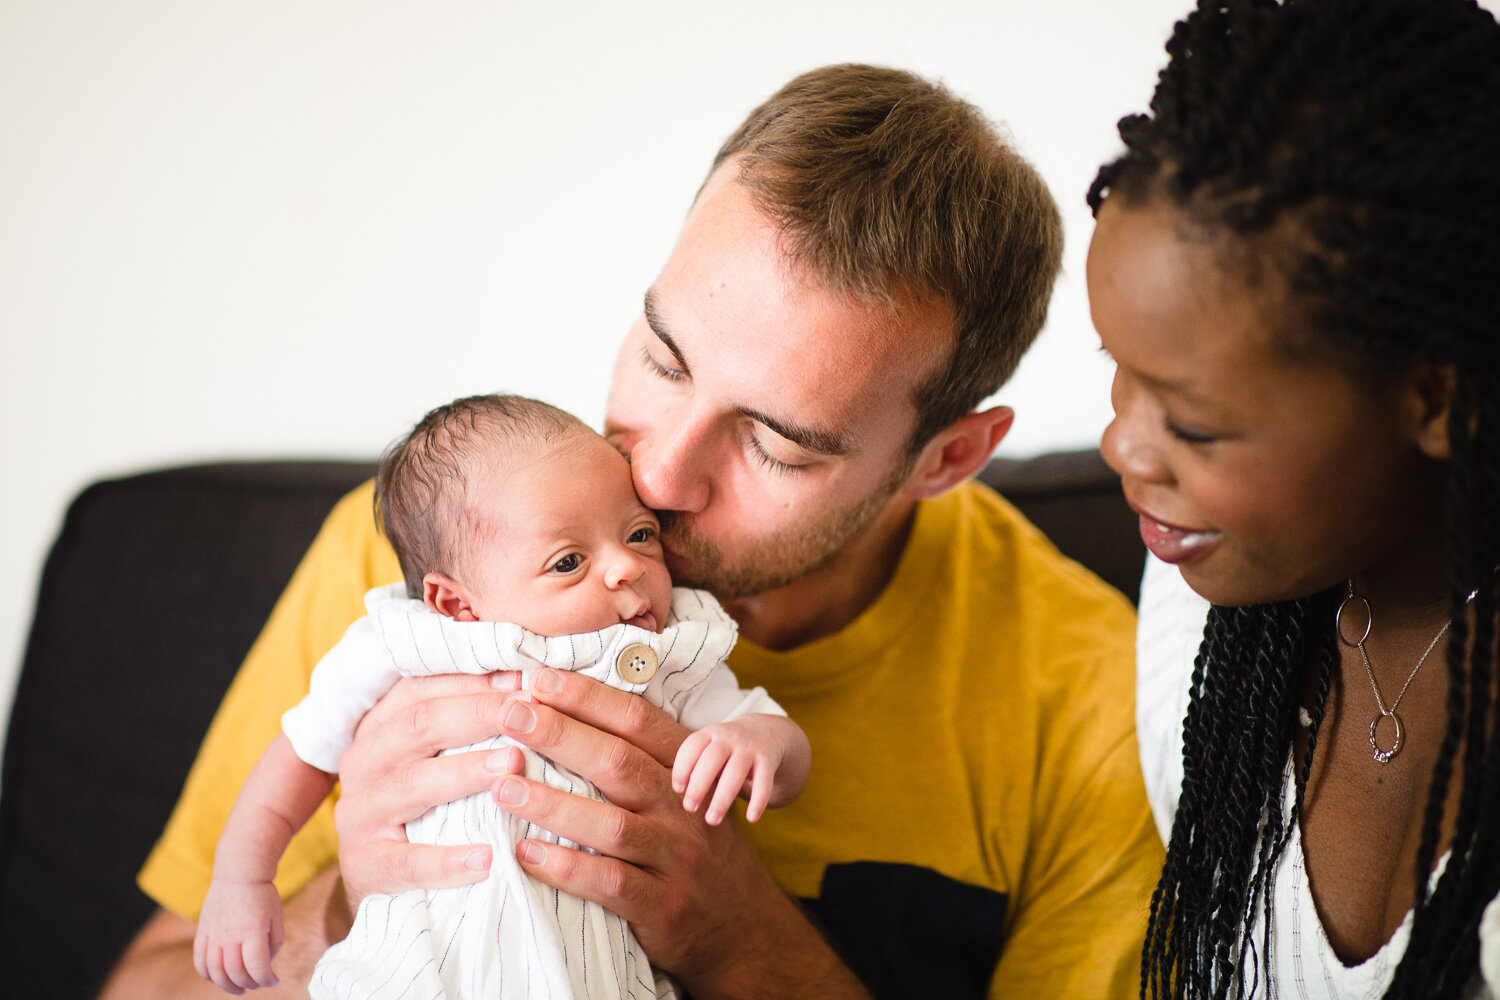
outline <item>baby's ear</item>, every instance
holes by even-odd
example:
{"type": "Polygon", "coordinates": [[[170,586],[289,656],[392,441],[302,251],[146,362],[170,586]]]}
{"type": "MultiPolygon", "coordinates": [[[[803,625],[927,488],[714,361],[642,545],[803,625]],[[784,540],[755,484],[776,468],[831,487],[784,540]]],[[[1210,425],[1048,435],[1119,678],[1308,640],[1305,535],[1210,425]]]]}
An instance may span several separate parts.
{"type": "Polygon", "coordinates": [[[475,621],[480,620],[474,610],[471,596],[464,586],[443,574],[433,572],[425,575],[423,579],[424,589],[424,600],[428,607],[439,614],[457,621],[475,621]]]}

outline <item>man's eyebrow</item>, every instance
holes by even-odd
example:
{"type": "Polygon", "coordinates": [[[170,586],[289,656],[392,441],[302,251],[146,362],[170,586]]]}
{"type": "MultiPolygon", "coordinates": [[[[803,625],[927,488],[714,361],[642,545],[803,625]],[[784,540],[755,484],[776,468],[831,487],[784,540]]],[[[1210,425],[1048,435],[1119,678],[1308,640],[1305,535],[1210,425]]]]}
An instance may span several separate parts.
{"type": "Polygon", "coordinates": [[[806,451],[832,457],[842,457],[848,455],[852,449],[850,445],[841,435],[813,428],[790,425],[760,411],[741,408],[741,412],[746,416],[764,425],[780,436],[792,442],[806,451]]]}
{"type": "Polygon", "coordinates": [[[691,375],[690,368],[679,347],[667,331],[666,326],[656,305],[654,287],[645,292],[643,309],[645,318],[649,328],[668,350],[673,357],[679,369],[685,374],[691,375]]]}
{"type": "MultiPolygon", "coordinates": [[[[775,433],[811,453],[834,457],[842,457],[851,453],[852,447],[843,436],[823,430],[789,424],[761,411],[740,407],[741,413],[771,429],[775,433]]],[[[653,287],[645,292],[643,309],[648,327],[669,351],[681,371],[690,375],[690,368],[679,347],[668,332],[656,304],[655,292],[653,287]]]]}

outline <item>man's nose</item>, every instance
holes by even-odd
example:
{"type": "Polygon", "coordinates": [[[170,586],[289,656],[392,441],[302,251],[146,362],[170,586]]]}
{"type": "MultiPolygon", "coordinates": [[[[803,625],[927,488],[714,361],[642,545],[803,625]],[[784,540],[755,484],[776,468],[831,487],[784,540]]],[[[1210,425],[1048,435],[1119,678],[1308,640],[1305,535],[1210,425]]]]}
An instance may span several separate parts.
{"type": "Polygon", "coordinates": [[[711,492],[711,463],[715,460],[710,431],[704,422],[685,409],[680,414],[664,414],[652,429],[636,437],[629,454],[637,493],[644,504],[656,510],[701,511],[707,505],[711,492]]]}

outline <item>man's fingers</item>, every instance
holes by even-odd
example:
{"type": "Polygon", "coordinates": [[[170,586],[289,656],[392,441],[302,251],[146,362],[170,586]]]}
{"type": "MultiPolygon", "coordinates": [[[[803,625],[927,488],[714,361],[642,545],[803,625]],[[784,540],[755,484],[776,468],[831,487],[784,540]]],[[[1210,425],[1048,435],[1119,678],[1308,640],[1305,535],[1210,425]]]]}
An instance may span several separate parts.
{"type": "Polygon", "coordinates": [[[383,713],[378,720],[368,716],[360,723],[359,736],[340,764],[341,780],[348,781],[352,772],[355,780],[370,774],[383,774],[405,761],[433,756],[445,749],[467,745],[495,736],[498,731],[497,720],[510,695],[492,690],[418,700],[383,713]]]}
{"type": "Polygon", "coordinates": [[[393,893],[416,887],[441,888],[473,883],[487,875],[492,852],[488,846],[474,845],[441,848],[407,844],[403,825],[439,804],[483,793],[497,777],[521,767],[520,752],[513,747],[438,756],[442,750],[491,739],[500,733],[498,720],[517,678],[513,675],[440,675],[402,680],[361,722],[354,741],[339,764],[343,793],[335,806],[335,824],[339,834],[340,868],[348,897],[354,905],[370,893],[393,893]]]}
{"type": "Polygon", "coordinates": [[[514,671],[485,675],[453,673],[403,678],[387,692],[367,714],[365,721],[379,725],[383,724],[391,717],[422,701],[496,693],[503,695],[519,689],[519,674],[514,671]]]}
{"type": "Polygon", "coordinates": [[[533,674],[532,687],[535,697],[570,717],[601,731],[615,735],[641,749],[663,766],[671,765],[679,746],[690,731],[675,722],[666,712],[652,705],[639,695],[612,687],[572,671],[544,669],[533,674]]]}
{"type": "Polygon", "coordinates": [[[415,888],[446,888],[470,884],[488,877],[493,851],[489,845],[464,845],[445,847],[390,841],[386,847],[364,852],[346,866],[341,862],[341,874],[355,906],[364,895],[375,892],[393,894],[415,888]]]}
{"type": "Polygon", "coordinates": [[[335,805],[336,820],[342,829],[393,830],[424,813],[436,804],[460,799],[486,790],[498,776],[513,772],[521,766],[520,751],[513,746],[412,760],[366,782],[359,797],[344,795],[335,805]]]}
{"type": "MultiPolygon", "coordinates": [[[[670,773],[665,765],[627,741],[563,714],[542,703],[514,699],[501,717],[502,733],[533,749],[562,766],[591,780],[603,795],[627,809],[643,808],[670,793],[670,773]]],[[[632,695],[632,701],[644,704],[643,699],[632,695]]]]}
{"type": "Polygon", "coordinates": [[[663,855],[660,840],[650,834],[649,822],[614,804],[571,794],[543,783],[531,781],[516,774],[497,783],[493,794],[498,805],[508,813],[563,838],[637,866],[656,869],[669,859],[663,855]]]}
{"type": "Polygon", "coordinates": [[[544,883],[567,893],[605,906],[633,924],[647,914],[658,916],[661,896],[658,880],[640,869],[615,858],[571,849],[537,840],[524,840],[517,847],[517,859],[524,870],[544,883]]]}

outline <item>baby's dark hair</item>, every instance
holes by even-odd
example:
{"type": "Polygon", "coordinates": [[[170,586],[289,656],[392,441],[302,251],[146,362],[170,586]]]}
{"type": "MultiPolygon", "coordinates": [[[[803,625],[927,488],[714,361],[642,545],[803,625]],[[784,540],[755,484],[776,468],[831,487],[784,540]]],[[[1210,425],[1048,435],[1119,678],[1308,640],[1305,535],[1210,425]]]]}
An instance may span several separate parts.
{"type": "Polygon", "coordinates": [[[464,555],[462,545],[465,492],[474,461],[483,454],[539,440],[550,440],[575,431],[593,432],[574,416],[539,400],[513,395],[493,394],[465,397],[436,408],[425,415],[410,432],[393,443],[381,457],[375,474],[374,515],[398,557],[409,597],[422,599],[424,578],[430,571],[459,576],[464,555]]]}
{"type": "MultiPolygon", "coordinates": [[[[1475,975],[1480,915],[1500,887],[1500,719],[1496,703],[1497,568],[1500,564],[1500,392],[1496,392],[1500,301],[1500,29],[1491,15],[1467,0],[1205,0],[1175,28],[1150,111],[1119,122],[1125,155],[1102,168],[1087,197],[1096,212],[1105,199],[1173,206],[1219,256],[1220,265],[1269,264],[1286,289],[1284,344],[1349,358],[1356,372],[1399,372],[1423,361],[1451,367],[1455,375],[1445,505],[1450,636],[1448,720],[1430,786],[1413,879],[1417,904],[1411,939],[1386,997],[1458,997],[1475,975]],[[1456,823],[1445,873],[1427,892],[1460,745],[1463,753],[1456,823]]],[[[1143,963],[1142,994],[1179,997],[1244,996],[1267,971],[1268,937],[1252,941],[1251,922],[1268,903],[1271,874],[1299,815],[1337,660],[1333,621],[1338,595],[1331,592],[1273,606],[1212,609],[1194,671],[1184,734],[1184,782],[1162,876],[1152,903],[1143,963]],[[1296,799],[1283,810],[1284,773],[1305,691],[1315,691],[1307,750],[1295,764],[1296,799]]]]}

